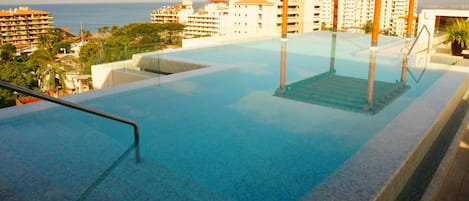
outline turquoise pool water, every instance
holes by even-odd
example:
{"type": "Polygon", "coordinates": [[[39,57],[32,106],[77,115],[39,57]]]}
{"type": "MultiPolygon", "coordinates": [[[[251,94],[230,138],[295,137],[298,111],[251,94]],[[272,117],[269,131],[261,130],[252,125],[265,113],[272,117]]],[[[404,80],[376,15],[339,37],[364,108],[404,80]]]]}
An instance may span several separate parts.
{"type": "MultiPolygon", "coordinates": [[[[125,92],[116,92],[111,95],[84,101],[84,105],[135,120],[141,127],[141,151],[144,161],[155,161],[172,172],[205,187],[227,199],[238,200],[299,200],[339,167],[349,158],[435,82],[444,72],[427,69],[418,84],[408,76],[410,89],[398,97],[380,111],[373,115],[291,100],[273,95],[279,87],[281,41],[275,39],[196,49],[188,51],[178,51],[160,55],[216,63],[233,65],[232,68],[172,82],[160,83],[155,79],[155,85],[125,92]]],[[[331,33],[315,33],[290,37],[287,43],[286,84],[293,83],[326,72],[330,70],[331,33]]],[[[370,57],[368,53],[369,35],[338,34],[334,66],[335,74],[353,78],[368,79],[370,57]]],[[[84,122],[111,137],[124,146],[130,145],[133,141],[130,127],[60,108],[53,108],[43,112],[17,117],[18,122],[31,122],[31,115],[36,119],[56,119],[72,126],[77,122],[84,122]]],[[[402,59],[400,55],[387,55],[377,54],[375,80],[393,83],[401,79],[402,59]]],[[[380,45],[405,42],[399,39],[382,37],[380,45]]],[[[422,69],[409,65],[409,69],[418,75],[422,69]]],[[[366,97],[367,91],[358,91],[359,96],[366,97]]]]}

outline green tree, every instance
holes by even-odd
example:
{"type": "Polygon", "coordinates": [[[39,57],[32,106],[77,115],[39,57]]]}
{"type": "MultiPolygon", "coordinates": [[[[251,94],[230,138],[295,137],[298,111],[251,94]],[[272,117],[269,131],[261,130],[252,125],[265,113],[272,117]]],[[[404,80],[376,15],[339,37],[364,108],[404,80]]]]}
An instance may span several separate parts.
{"type": "Polygon", "coordinates": [[[53,50],[52,48],[54,44],[59,42],[63,40],[63,36],[59,31],[54,29],[51,29],[47,32],[49,33],[41,34],[38,37],[39,47],[47,50],[52,52],[53,50]]]}
{"type": "Polygon", "coordinates": [[[92,36],[91,32],[88,30],[80,30],[79,35],[80,38],[84,41],[88,41],[92,36]]]}
{"type": "MultiPolygon", "coordinates": [[[[20,86],[33,89],[37,89],[37,83],[34,75],[31,68],[24,62],[9,61],[3,64],[0,68],[0,79],[14,84],[20,86]]],[[[15,105],[16,96],[13,91],[4,89],[0,89],[0,107],[7,107],[15,105]]]]}
{"type": "Polygon", "coordinates": [[[47,65],[54,62],[54,56],[50,52],[46,50],[41,48],[33,52],[30,56],[28,62],[27,60],[27,65],[28,65],[35,76],[35,81],[36,79],[39,83],[40,82],[45,79],[43,71],[45,71],[46,68],[47,70],[47,65]]]}
{"type": "Polygon", "coordinates": [[[128,59],[134,54],[157,50],[164,48],[168,45],[182,45],[182,38],[181,36],[184,26],[176,23],[159,24],[147,23],[130,23],[120,28],[114,25],[110,30],[108,27],[101,27],[98,32],[101,34],[105,33],[106,37],[96,38],[89,40],[87,44],[81,47],[80,54],[80,58],[85,69],[85,73],[89,73],[92,65],[128,59]]]}
{"type": "Polygon", "coordinates": [[[84,73],[87,74],[91,74],[91,65],[97,64],[98,50],[99,46],[99,42],[96,40],[89,40],[88,43],[80,48],[79,58],[82,63],[84,67],[84,73]]]}
{"type": "Polygon", "coordinates": [[[326,30],[326,25],[328,25],[324,22],[321,22],[321,30],[326,30]]]}
{"type": "Polygon", "coordinates": [[[372,30],[372,24],[373,24],[371,20],[368,20],[362,27],[363,31],[364,29],[365,34],[367,34],[371,32],[372,30]]]}
{"type": "Polygon", "coordinates": [[[63,69],[60,64],[56,62],[54,56],[48,51],[44,49],[39,49],[32,53],[28,62],[30,69],[34,72],[35,78],[38,82],[41,89],[45,91],[49,90],[56,91],[58,86],[65,87],[65,75],[63,69]]]}
{"type": "Polygon", "coordinates": [[[61,41],[62,42],[58,42],[54,44],[53,43],[52,51],[53,55],[56,55],[58,53],[63,53],[63,50],[67,51],[65,52],[70,52],[71,48],[71,47],[70,43],[65,42],[61,41]]]}
{"type": "Polygon", "coordinates": [[[57,93],[59,88],[64,88],[65,86],[65,75],[61,66],[57,63],[47,63],[45,67],[41,68],[41,86],[44,90],[48,90],[53,91],[57,93]]]}
{"type": "Polygon", "coordinates": [[[8,61],[12,60],[15,56],[16,52],[16,48],[13,44],[9,43],[3,44],[5,45],[0,46],[0,61],[2,61],[2,63],[6,63],[8,61]]]}

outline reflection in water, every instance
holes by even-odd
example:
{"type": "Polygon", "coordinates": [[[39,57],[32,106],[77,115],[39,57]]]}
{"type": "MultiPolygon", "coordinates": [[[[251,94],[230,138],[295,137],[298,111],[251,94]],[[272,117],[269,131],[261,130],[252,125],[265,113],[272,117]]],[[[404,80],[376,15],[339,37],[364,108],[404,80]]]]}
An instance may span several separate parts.
{"type": "Polygon", "coordinates": [[[280,86],[275,92],[275,96],[281,97],[293,100],[316,104],[345,110],[370,114],[375,114],[381,110],[387,105],[410,88],[406,83],[407,65],[407,55],[405,55],[402,65],[401,80],[394,83],[375,80],[376,54],[376,50],[370,50],[370,56],[368,74],[368,79],[364,79],[339,75],[336,74],[335,65],[336,36],[335,32],[332,36],[330,66],[329,71],[315,76],[286,85],[286,42],[282,42],[280,69],[280,86]]]}
{"type": "MultiPolygon", "coordinates": [[[[420,54],[416,55],[416,61],[415,66],[420,68],[419,71],[421,71],[417,74],[414,74],[416,69],[406,68],[406,71],[410,76],[415,83],[419,83],[425,73],[429,62],[431,58],[431,55],[427,53],[428,54],[420,54]],[[414,76],[417,75],[418,75],[418,77],[414,76]]],[[[404,60],[405,61],[407,65],[407,57],[409,53],[410,41],[407,42],[403,52],[404,56],[404,60]]]]}

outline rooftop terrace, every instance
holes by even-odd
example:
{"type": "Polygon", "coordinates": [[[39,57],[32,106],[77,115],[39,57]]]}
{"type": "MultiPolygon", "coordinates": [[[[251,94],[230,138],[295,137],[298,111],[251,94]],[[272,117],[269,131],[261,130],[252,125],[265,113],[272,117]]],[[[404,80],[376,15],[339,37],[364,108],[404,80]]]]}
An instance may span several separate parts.
{"type": "MultiPolygon", "coordinates": [[[[410,55],[405,72],[400,51],[404,44],[402,39],[384,38],[373,59],[368,47],[369,36],[343,33],[336,36],[337,48],[331,44],[332,36],[328,33],[314,33],[289,38],[284,53],[279,38],[248,42],[241,42],[187,50],[175,50],[140,55],[146,57],[181,62],[193,61],[204,66],[194,70],[152,78],[64,98],[86,106],[135,120],[141,127],[142,163],[135,163],[131,127],[44,102],[0,110],[0,197],[10,200],[287,200],[391,200],[407,195],[400,195],[430,151],[433,144],[441,139],[459,139],[461,134],[445,135],[445,127],[455,113],[466,113],[458,106],[466,101],[468,87],[467,70],[463,67],[432,62],[432,55],[410,55]],[[338,81],[353,81],[354,90],[330,91],[321,84],[314,92],[324,88],[326,92],[312,95],[334,100],[330,92],[355,95],[348,100],[359,100],[370,105],[369,90],[372,85],[376,95],[391,94],[388,101],[370,114],[352,111],[327,103],[298,101],[276,96],[279,85],[293,88],[304,80],[314,80],[326,72],[333,72],[338,81]],[[394,93],[383,93],[397,84],[403,88],[394,93]],[[285,86],[280,75],[285,61],[285,86]],[[404,84],[399,84],[403,79],[402,73],[408,73],[404,84]]],[[[437,175],[444,174],[445,170],[437,170],[437,175]]],[[[435,180],[428,186],[439,186],[435,180]]]]}

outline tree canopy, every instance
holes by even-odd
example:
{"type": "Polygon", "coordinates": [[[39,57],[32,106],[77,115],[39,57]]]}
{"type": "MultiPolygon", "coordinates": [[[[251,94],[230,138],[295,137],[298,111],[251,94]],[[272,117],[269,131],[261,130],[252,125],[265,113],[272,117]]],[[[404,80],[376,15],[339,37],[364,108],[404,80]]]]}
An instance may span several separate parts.
{"type": "MultiPolygon", "coordinates": [[[[84,73],[91,74],[90,69],[91,65],[122,60],[131,58],[132,54],[160,50],[170,45],[175,46],[181,45],[182,37],[183,25],[174,23],[166,24],[138,23],[131,23],[120,28],[116,26],[110,27],[102,27],[96,35],[92,36],[90,32],[86,30],[79,34],[87,41],[86,45],[82,46],[80,52],[80,62],[85,66],[84,73]]],[[[39,35],[38,40],[38,49],[28,56],[16,56],[16,46],[9,44],[0,45],[0,79],[24,87],[40,91],[51,90],[53,91],[64,85],[64,78],[65,64],[61,64],[59,59],[56,58],[57,53],[61,53],[65,49],[68,53],[71,47],[70,43],[65,41],[61,33],[57,30],[52,30],[47,33],[39,35]]],[[[0,89],[0,107],[5,107],[14,105],[16,96],[12,91],[8,90],[0,89]]]]}
{"type": "Polygon", "coordinates": [[[184,27],[183,25],[175,23],[158,24],[150,23],[131,23],[120,28],[114,25],[110,30],[107,26],[98,29],[98,33],[96,37],[88,41],[89,42],[80,49],[80,59],[83,63],[85,67],[85,73],[90,73],[91,64],[92,65],[130,59],[133,54],[159,50],[165,48],[169,45],[173,45],[180,46],[182,41],[181,35],[184,27]]]}
{"type": "Polygon", "coordinates": [[[4,63],[13,59],[16,53],[16,47],[10,43],[3,44],[5,45],[0,46],[0,59],[2,63],[4,63]]]}

